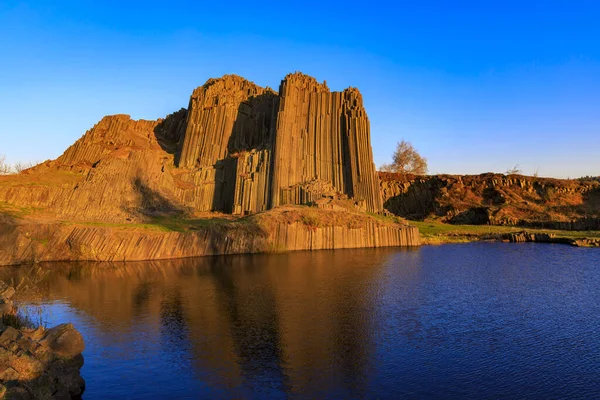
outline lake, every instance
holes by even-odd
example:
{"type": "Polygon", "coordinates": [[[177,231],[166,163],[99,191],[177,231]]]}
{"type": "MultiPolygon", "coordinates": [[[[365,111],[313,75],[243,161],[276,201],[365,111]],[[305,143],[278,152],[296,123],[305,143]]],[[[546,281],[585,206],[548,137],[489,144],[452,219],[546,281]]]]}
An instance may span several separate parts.
{"type": "Polygon", "coordinates": [[[538,244],[474,243],[405,249],[369,249],[216,257],[168,261],[108,264],[60,263],[0,269],[0,278],[23,284],[26,288],[20,295],[21,304],[41,305],[41,314],[32,314],[50,326],[71,321],[86,339],[85,364],[82,370],[87,386],[83,399],[305,398],[509,398],[600,398],[600,250],[538,244]]]}

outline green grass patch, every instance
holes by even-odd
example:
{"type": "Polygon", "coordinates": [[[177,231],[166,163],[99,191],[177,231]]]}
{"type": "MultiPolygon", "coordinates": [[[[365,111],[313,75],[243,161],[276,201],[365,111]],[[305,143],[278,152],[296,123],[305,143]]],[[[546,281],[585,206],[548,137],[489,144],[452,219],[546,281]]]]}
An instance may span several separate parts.
{"type": "Polygon", "coordinates": [[[17,206],[4,202],[0,202],[0,213],[13,217],[20,218],[24,217],[43,210],[43,208],[33,207],[23,207],[17,206]]]}
{"type": "Polygon", "coordinates": [[[378,214],[370,212],[366,212],[366,214],[375,219],[381,222],[392,224],[403,224],[407,221],[400,217],[396,216],[392,216],[380,214],[378,214]]]}
{"type": "Polygon", "coordinates": [[[133,229],[140,229],[154,231],[158,231],[167,232],[171,230],[163,226],[157,224],[149,223],[115,223],[96,221],[79,221],[75,222],[63,221],[63,223],[70,224],[72,223],[80,225],[96,227],[114,228],[133,229]]]}
{"type": "Polygon", "coordinates": [[[251,229],[256,227],[258,223],[250,218],[245,218],[231,219],[218,217],[206,218],[187,218],[180,216],[155,216],[145,223],[114,223],[98,221],[76,221],[78,222],[63,221],[63,223],[74,223],[86,226],[144,230],[162,232],[183,232],[207,229],[223,229],[232,228],[251,229]]]}

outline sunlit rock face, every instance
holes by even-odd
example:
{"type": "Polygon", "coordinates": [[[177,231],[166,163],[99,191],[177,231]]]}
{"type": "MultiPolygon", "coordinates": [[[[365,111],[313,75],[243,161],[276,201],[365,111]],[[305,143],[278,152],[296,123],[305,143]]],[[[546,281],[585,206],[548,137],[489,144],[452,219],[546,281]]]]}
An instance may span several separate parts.
{"type": "Polygon", "coordinates": [[[219,79],[212,79],[194,91],[190,101],[186,132],[181,151],[180,167],[200,169],[211,189],[199,195],[205,199],[202,208],[242,214],[260,211],[283,204],[304,204],[315,201],[327,193],[342,195],[355,200],[367,211],[379,212],[383,209],[371,151],[369,122],[358,89],[350,88],[340,92],[330,92],[325,83],[320,84],[314,78],[298,73],[287,75],[280,85],[279,94],[268,88],[264,89],[238,76],[225,76],[219,79]],[[321,185],[310,185],[314,182],[325,182],[329,184],[326,191],[321,185]]]}
{"type": "Polygon", "coordinates": [[[0,177],[0,265],[35,261],[82,260],[114,261],[160,259],[220,254],[251,253],[273,251],[420,245],[418,230],[396,221],[374,218],[366,213],[383,213],[383,205],[370,142],[370,126],[360,93],[355,87],[334,93],[323,83],[300,73],[292,73],[283,78],[277,93],[233,74],[210,80],[193,91],[187,107],[155,121],[135,120],[122,114],[104,117],[55,160],[49,160],[17,175],[0,177]],[[180,228],[179,220],[212,220],[213,222],[180,228]],[[239,216],[261,217],[233,226],[228,222],[240,220],[239,216]],[[312,205],[310,212],[285,209],[299,205],[312,205]]]}
{"type": "Polygon", "coordinates": [[[383,209],[378,179],[372,157],[369,122],[359,90],[352,88],[332,93],[325,84],[300,73],[288,74],[282,81],[278,93],[269,88],[263,88],[239,76],[229,75],[210,80],[193,91],[188,107],[155,121],[133,120],[127,115],[106,116],[55,160],[46,162],[26,171],[24,176],[4,184],[0,179],[0,202],[44,208],[64,218],[124,222],[143,219],[144,212],[169,212],[173,213],[215,211],[239,215],[251,214],[286,204],[310,204],[324,197],[350,199],[358,209],[380,213],[383,209]]]}
{"type": "Polygon", "coordinates": [[[39,326],[35,329],[29,326],[35,324],[31,317],[18,313],[11,299],[15,292],[14,288],[0,281],[0,304],[2,305],[0,325],[0,398],[13,399],[43,399],[80,398],[85,388],[85,382],[79,373],[84,361],[82,354],[85,347],[82,335],[70,324],[61,324],[49,329],[39,326]]]}
{"type": "Polygon", "coordinates": [[[407,175],[379,172],[380,188],[386,209],[394,214],[411,219],[435,218],[447,223],[480,225],[484,224],[518,226],[537,228],[569,230],[600,230],[600,182],[595,178],[565,179],[544,178],[518,175],[508,175],[488,173],[477,175],[443,175],[423,176],[407,175]]]}

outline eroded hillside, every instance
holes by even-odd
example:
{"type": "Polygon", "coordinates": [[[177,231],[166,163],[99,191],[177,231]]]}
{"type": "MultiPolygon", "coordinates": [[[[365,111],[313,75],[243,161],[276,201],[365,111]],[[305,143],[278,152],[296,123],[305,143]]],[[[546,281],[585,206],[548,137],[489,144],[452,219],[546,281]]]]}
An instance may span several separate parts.
{"type": "Polygon", "coordinates": [[[381,189],[385,208],[395,214],[410,219],[421,220],[428,217],[454,224],[480,224],[524,226],[571,230],[600,230],[600,181],[593,179],[567,180],[516,175],[489,174],[459,176],[453,175],[419,176],[379,173],[381,189]]]}

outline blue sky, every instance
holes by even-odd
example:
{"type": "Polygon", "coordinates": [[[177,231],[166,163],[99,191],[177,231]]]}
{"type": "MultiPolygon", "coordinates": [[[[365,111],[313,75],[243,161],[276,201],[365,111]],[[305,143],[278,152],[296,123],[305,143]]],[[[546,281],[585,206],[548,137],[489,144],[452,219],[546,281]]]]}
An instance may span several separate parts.
{"type": "Polygon", "coordinates": [[[233,72],[261,85],[276,88],[287,72],[301,71],[324,81],[335,91],[353,85],[361,90],[371,122],[372,143],[376,165],[388,162],[397,141],[407,139],[429,160],[430,173],[461,173],[503,172],[518,164],[526,175],[538,171],[541,176],[574,177],[600,174],[600,5],[593,1],[486,1],[336,2],[204,2],[100,1],[14,1],[1,0],[0,5],[0,152],[11,162],[55,158],[105,114],[126,113],[135,118],[155,119],[186,106],[192,90],[210,78],[233,72]]]}

